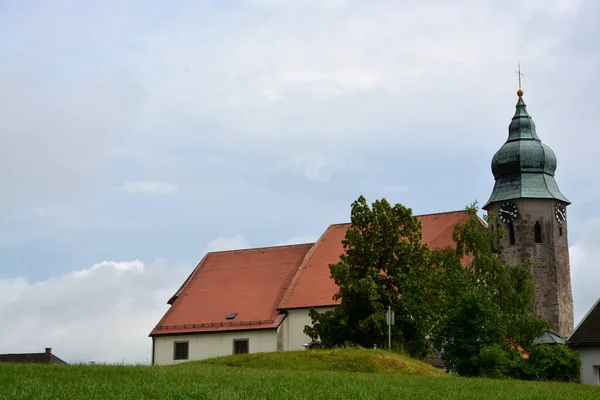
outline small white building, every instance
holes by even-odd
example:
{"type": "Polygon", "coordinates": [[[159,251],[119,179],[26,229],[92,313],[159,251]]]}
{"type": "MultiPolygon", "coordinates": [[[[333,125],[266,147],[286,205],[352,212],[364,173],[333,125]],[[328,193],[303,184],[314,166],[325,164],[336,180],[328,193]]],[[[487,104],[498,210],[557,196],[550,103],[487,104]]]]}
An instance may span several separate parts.
{"type": "MultiPolygon", "coordinates": [[[[342,241],[350,224],[330,225],[316,243],[216,252],[208,253],[168,302],[171,306],[150,334],[152,341],[152,364],[163,365],[235,354],[295,350],[303,350],[310,339],[303,331],[305,326],[312,324],[308,314],[311,307],[325,312],[334,308],[339,302],[332,299],[338,288],[330,276],[329,264],[337,263],[344,250],[342,241]]],[[[422,224],[423,241],[436,249],[454,245],[452,237],[456,225],[468,221],[470,215],[465,211],[450,212],[417,216],[422,224]]]]}
{"type": "Polygon", "coordinates": [[[600,298],[593,306],[568,338],[567,343],[571,349],[576,350],[580,355],[582,362],[582,379],[583,383],[594,385],[600,385],[600,298]]]}

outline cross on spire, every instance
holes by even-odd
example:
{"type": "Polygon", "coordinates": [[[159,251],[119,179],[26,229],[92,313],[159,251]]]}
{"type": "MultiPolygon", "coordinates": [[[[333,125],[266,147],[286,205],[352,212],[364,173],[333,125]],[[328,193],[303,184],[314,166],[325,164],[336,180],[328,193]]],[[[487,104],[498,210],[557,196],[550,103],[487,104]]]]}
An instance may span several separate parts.
{"type": "Polygon", "coordinates": [[[519,97],[522,97],[523,93],[522,86],[522,78],[523,74],[521,73],[520,62],[518,62],[518,69],[516,72],[518,76],[518,78],[519,88],[517,93],[519,97]]]}

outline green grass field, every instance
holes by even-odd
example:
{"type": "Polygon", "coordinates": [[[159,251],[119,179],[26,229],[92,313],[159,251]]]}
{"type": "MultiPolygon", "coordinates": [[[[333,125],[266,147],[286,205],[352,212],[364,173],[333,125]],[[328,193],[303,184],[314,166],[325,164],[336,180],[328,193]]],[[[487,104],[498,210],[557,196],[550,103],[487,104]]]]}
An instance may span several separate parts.
{"type": "Polygon", "coordinates": [[[446,376],[444,372],[426,363],[395,353],[380,350],[376,351],[361,349],[346,349],[342,350],[332,350],[281,352],[230,356],[195,362],[192,364],[204,364],[234,367],[301,371],[329,371],[375,373],[387,373],[397,375],[446,376]]]}
{"type": "Polygon", "coordinates": [[[344,350],[340,351],[310,351],[227,357],[163,367],[136,366],[0,364],[0,399],[280,399],[479,399],[600,399],[600,388],[574,384],[528,382],[505,380],[471,379],[446,376],[428,366],[407,358],[382,351],[362,350],[344,350]]]}

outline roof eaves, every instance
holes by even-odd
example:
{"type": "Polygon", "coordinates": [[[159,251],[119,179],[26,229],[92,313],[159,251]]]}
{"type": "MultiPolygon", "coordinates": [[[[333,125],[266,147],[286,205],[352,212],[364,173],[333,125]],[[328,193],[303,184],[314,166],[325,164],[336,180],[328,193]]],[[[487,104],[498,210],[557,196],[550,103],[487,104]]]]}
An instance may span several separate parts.
{"type": "Polygon", "coordinates": [[[51,354],[52,360],[58,362],[58,363],[67,364],[67,362],[66,362],[60,358],[53,354],[51,354]]]}
{"type": "Polygon", "coordinates": [[[316,309],[320,309],[334,307],[339,306],[339,304],[341,303],[332,301],[332,303],[328,304],[321,304],[314,306],[298,306],[286,307],[280,309],[282,310],[295,310],[312,309],[312,308],[316,309]]]}
{"type": "Polygon", "coordinates": [[[178,290],[167,302],[171,307],[167,310],[163,316],[155,326],[152,330],[149,336],[151,336],[155,329],[159,326],[161,326],[163,321],[167,319],[176,307],[175,302],[179,297],[187,288],[190,282],[195,278],[196,274],[204,268],[206,261],[210,253],[207,253],[198,264],[190,274],[178,290]]]}
{"type": "Polygon", "coordinates": [[[222,322],[209,322],[197,324],[186,324],[166,326],[161,326],[157,325],[152,331],[149,336],[151,337],[155,336],[190,333],[202,333],[225,332],[272,329],[278,329],[285,318],[286,314],[281,314],[273,319],[266,320],[250,321],[222,322]]]}
{"type": "Polygon", "coordinates": [[[203,266],[205,261],[211,252],[208,253],[207,252],[194,269],[188,276],[181,286],[180,287],[175,293],[167,302],[168,304],[172,305],[183,292],[198,270],[203,266]]]}
{"type": "Polygon", "coordinates": [[[192,329],[186,330],[174,330],[170,332],[163,332],[159,333],[154,331],[152,331],[149,337],[159,337],[179,335],[207,334],[214,334],[236,332],[260,331],[264,331],[277,330],[279,327],[279,325],[256,325],[242,328],[217,329],[211,330],[196,330],[192,329]]]}

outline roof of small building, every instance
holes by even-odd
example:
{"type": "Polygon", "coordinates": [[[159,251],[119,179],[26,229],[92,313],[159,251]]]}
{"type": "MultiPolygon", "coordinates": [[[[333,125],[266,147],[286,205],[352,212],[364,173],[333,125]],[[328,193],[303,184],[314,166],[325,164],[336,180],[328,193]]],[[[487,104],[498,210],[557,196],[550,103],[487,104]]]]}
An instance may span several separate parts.
{"type": "Polygon", "coordinates": [[[30,363],[53,364],[68,364],[58,357],[51,353],[45,352],[43,353],[24,353],[4,354],[0,354],[0,362],[11,363],[30,363]]]}
{"type": "Polygon", "coordinates": [[[567,340],[567,344],[571,347],[600,346],[600,298],[596,302],[581,321],[567,340]]]}
{"type": "MultiPolygon", "coordinates": [[[[316,243],[208,253],[168,302],[171,307],[151,332],[151,336],[168,334],[277,328],[285,315],[279,310],[299,308],[331,306],[340,303],[332,299],[338,287],[330,277],[329,264],[337,262],[344,251],[342,243],[350,223],[330,225],[316,243]],[[230,313],[233,317],[228,319],[230,313]]],[[[422,223],[422,241],[437,249],[455,245],[452,238],[455,225],[469,221],[470,216],[466,210],[416,216],[422,223]]]]}
{"type": "Polygon", "coordinates": [[[544,344],[565,344],[566,340],[561,337],[552,331],[546,330],[542,335],[534,340],[533,344],[537,345],[544,344]]]}

